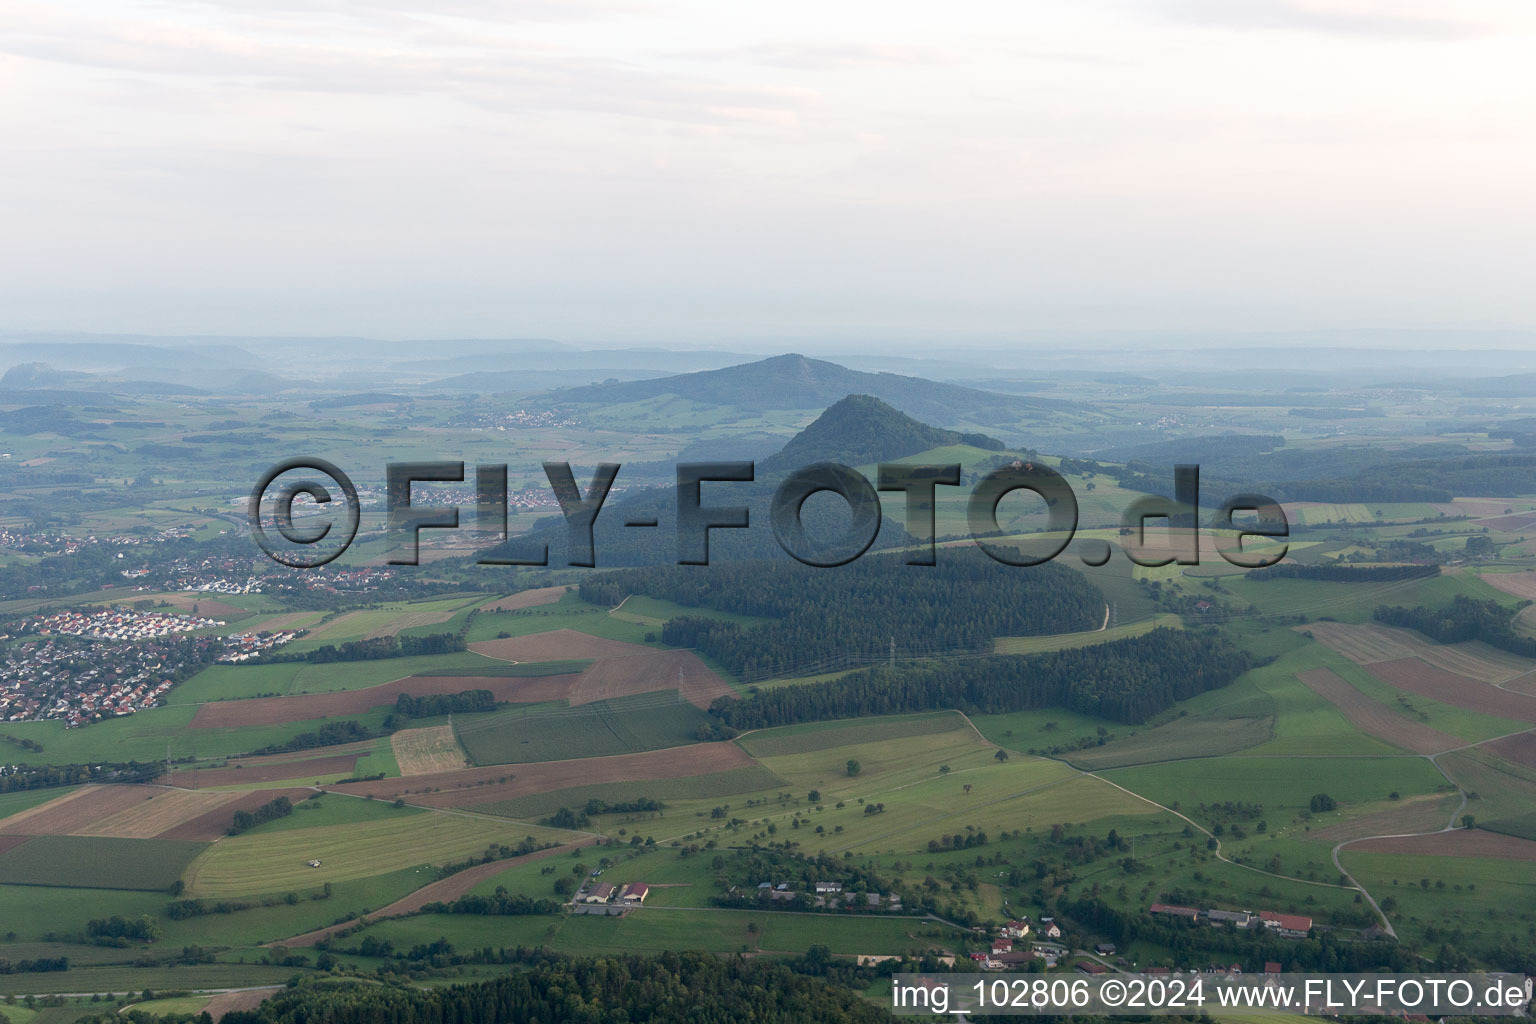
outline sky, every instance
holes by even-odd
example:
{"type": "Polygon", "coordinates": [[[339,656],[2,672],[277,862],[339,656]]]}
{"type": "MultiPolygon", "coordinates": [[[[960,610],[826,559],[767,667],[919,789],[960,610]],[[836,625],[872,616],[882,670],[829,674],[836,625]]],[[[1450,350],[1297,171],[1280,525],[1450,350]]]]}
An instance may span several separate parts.
{"type": "Polygon", "coordinates": [[[1005,2],[605,0],[70,0],[0,0],[0,329],[110,332],[552,338],[573,341],[716,343],[764,336],[915,348],[959,340],[1005,343],[1028,332],[1536,328],[1536,293],[1527,280],[1536,243],[1536,77],[1530,69],[1536,6],[1525,0],[1009,0],[1005,2]]]}

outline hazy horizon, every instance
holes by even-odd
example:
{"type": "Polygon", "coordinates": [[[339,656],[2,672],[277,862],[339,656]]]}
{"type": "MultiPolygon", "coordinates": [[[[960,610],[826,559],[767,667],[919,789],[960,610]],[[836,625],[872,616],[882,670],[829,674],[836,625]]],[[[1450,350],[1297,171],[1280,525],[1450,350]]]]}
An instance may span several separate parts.
{"type": "Polygon", "coordinates": [[[1531,263],[1536,211],[1529,199],[1536,89],[1528,61],[1536,9],[1508,0],[1444,4],[1375,0],[1090,0],[1077,4],[978,5],[953,13],[924,5],[784,3],[742,11],[678,0],[454,1],[420,14],[404,2],[268,5],[216,0],[49,5],[12,0],[0,31],[1,220],[7,225],[0,321],[14,330],[170,334],[426,337],[547,337],[574,344],[767,345],[1015,342],[1030,333],[1536,329],[1536,300],[1514,271],[1531,263]]]}

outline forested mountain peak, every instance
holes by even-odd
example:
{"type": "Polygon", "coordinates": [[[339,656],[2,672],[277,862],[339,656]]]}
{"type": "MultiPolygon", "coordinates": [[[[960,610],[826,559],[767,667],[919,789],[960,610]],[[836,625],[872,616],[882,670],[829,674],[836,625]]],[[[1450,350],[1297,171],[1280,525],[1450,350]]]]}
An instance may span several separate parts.
{"type": "Polygon", "coordinates": [[[1004,449],[1004,443],[983,434],[963,433],[933,426],[910,417],[877,398],[863,394],[850,394],[831,405],[812,423],[792,438],[780,452],[761,463],[763,472],[790,470],[819,461],[835,461],[855,466],[904,457],[941,446],[963,444],[994,451],[1004,449]]]}

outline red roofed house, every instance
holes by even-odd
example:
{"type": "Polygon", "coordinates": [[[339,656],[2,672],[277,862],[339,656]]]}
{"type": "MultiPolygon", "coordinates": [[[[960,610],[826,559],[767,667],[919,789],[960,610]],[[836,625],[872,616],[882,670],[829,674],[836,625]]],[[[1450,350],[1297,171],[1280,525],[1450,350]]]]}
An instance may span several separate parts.
{"type": "Polygon", "coordinates": [[[1290,937],[1305,937],[1312,927],[1312,918],[1305,916],[1279,913],[1268,911],[1260,911],[1260,918],[1265,928],[1276,930],[1282,935],[1290,937]]]}
{"type": "Polygon", "coordinates": [[[1197,908],[1173,905],[1158,904],[1149,906],[1149,913],[1156,914],[1165,914],[1178,917],[1182,917],[1194,920],[1198,918],[1199,912],[1197,908]]]}
{"type": "Polygon", "coordinates": [[[1268,961],[1264,965],[1264,973],[1269,974],[1279,974],[1283,973],[1280,962],[1268,961]]]}
{"type": "Polygon", "coordinates": [[[632,883],[624,886],[620,894],[620,899],[626,902],[643,903],[648,894],[649,886],[645,883],[632,883]]]}

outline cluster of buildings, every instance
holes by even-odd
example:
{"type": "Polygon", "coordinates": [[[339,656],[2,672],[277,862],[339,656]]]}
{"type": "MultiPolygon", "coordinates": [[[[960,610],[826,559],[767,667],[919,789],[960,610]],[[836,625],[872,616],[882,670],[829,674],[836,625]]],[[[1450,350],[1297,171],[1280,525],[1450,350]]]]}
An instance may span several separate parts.
{"type": "Polygon", "coordinates": [[[770,902],[801,902],[806,905],[822,909],[850,908],[869,912],[876,911],[901,912],[903,908],[901,896],[896,893],[884,894],[872,892],[858,893],[845,893],[843,884],[835,881],[820,881],[813,883],[808,890],[802,891],[791,888],[791,883],[765,881],[757,885],[759,899],[767,898],[770,902]]]}
{"type": "Polygon", "coordinates": [[[201,660],[208,646],[219,643],[215,637],[177,637],[135,642],[92,641],[84,644],[45,637],[11,645],[0,659],[0,721],[63,720],[68,726],[81,726],[106,718],[128,715],[162,703],[178,671],[190,661],[201,660]]]}
{"type": "Polygon", "coordinates": [[[1149,906],[1149,913],[1184,919],[1214,926],[1229,925],[1244,929],[1262,928],[1288,938],[1305,938],[1311,929],[1313,923],[1311,917],[1264,910],[1256,913],[1244,910],[1203,909],[1158,903],[1149,906]]]}
{"type": "Polygon", "coordinates": [[[635,882],[618,885],[600,881],[601,871],[593,871],[586,884],[575,893],[572,900],[572,910],[579,913],[613,915],[622,914],[643,904],[650,890],[648,883],[635,882]]]}
{"type": "Polygon", "coordinates": [[[278,630],[230,634],[222,639],[226,650],[215,659],[221,663],[239,663],[281,646],[304,635],[305,630],[278,630]]]}
{"type": "Polygon", "coordinates": [[[518,409],[513,411],[489,413],[472,417],[465,425],[480,429],[489,429],[503,431],[511,429],[564,428],[581,426],[581,421],[558,410],[532,410],[518,409]]]}
{"type": "Polygon", "coordinates": [[[112,608],[91,610],[64,610],[35,617],[23,623],[17,634],[60,635],[114,641],[136,641],[159,638],[223,626],[226,622],[196,615],[112,608]]]}
{"type": "Polygon", "coordinates": [[[1039,957],[1047,968],[1056,966],[1057,956],[1062,950],[1051,944],[1063,934],[1059,925],[1052,917],[1042,917],[1033,928],[1028,917],[1008,921],[998,927],[989,951],[969,954],[971,960],[982,970],[1016,970],[1039,957]],[[1037,941],[1029,939],[1032,933],[1037,941]]]}

